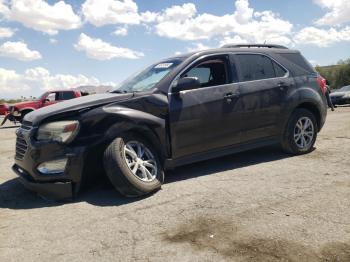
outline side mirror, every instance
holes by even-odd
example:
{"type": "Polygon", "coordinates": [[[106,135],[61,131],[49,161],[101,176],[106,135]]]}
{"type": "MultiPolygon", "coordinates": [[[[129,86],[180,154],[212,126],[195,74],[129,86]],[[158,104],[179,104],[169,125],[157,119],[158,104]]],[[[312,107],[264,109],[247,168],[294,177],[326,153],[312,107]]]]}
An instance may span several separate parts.
{"type": "Polygon", "coordinates": [[[178,93],[181,91],[196,89],[201,87],[201,85],[198,79],[194,77],[186,77],[179,79],[176,84],[172,87],[172,93],[178,93]]]}
{"type": "Polygon", "coordinates": [[[46,102],[50,102],[50,100],[46,98],[46,99],[43,100],[43,104],[48,103],[46,102]]]}

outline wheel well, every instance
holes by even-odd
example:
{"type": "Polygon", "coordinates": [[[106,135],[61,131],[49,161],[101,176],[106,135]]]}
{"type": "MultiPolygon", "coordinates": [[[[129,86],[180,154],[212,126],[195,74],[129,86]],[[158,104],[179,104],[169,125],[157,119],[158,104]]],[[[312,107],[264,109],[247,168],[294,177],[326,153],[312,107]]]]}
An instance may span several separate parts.
{"type": "Polygon", "coordinates": [[[158,153],[161,160],[161,161],[165,159],[165,152],[163,152],[161,146],[160,147],[160,142],[158,138],[152,131],[147,129],[142,129],[134,128],[129,130],[126,132],[130,132],[145,139],[146,140],[151,144],[158,153]]]}
{"type": "Polygon", "coordinates": [[[305,109],[309,110],[315,117],[317,122],[318,130],[318,132],[320,128],[321,116],[319,109],[314,104],[310,103],[303,103],[299,105],[296,109],[302,108],[305,109]]]}

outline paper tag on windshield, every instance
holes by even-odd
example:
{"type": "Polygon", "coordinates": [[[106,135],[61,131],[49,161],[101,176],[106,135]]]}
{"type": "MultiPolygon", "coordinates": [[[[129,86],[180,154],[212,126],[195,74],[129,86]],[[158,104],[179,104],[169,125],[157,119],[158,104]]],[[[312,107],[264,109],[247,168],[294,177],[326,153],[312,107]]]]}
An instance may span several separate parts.
{"type": "Polygon", "coordinates": [[[174,64],[172,63],[162,63],[157,65],[153,68],[158,69],[166,69],[172,66],[174,64]]]}

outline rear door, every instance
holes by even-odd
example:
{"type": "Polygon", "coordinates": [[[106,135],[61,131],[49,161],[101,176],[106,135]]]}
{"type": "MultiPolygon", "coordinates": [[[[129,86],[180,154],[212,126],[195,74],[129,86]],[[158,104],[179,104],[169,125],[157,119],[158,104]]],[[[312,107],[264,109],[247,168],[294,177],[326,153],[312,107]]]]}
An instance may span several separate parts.
{"type": "Polygon", "coordinates": [[[240,82],[240,102],[242,105],[242,132],[241,141],[244,142],[266,137],[274,136],[278,134],[277,122],[281,112],[282,104],[289,88],[293,85],[293,79],[289,77],[288,71],[275,61],[266,55],[260,54],[238,54],[234,56],[237,62],[240,82]]]}
{"type": "Polygon", "coordinates": [[[229,145],[237,144],[240,140],[239,131],[240,114],[236,107],[236,103],[239,92],[239,85],[237,82],[237,74],[235,68],[231,66],[228,55],[219,55],[201,58],[192,66],[179,76],[182,77],[197,77],[201,83],[201,88],[179,92],[181,94],[169,94],[170,128],[173,158],[177,158],[220,148],[229,145]]]}

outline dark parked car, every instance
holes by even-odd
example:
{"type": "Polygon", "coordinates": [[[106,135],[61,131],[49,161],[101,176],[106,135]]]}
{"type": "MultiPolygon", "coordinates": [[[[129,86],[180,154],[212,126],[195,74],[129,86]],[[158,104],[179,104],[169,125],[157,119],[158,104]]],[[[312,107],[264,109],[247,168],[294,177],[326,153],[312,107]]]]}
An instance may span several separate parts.
{"type": "Polygon", "coordinates": [[[341,105],[350,104],[350,84],[349,86],[345,86],[337,90],[334,90],[330,95],[331,100],[334,106],[335,105],[341,105]]]}
{"type": "Polygon", "coordinates": [[[56,198],[69,198],[75,195],[92,174],[99,175],[106,173],[112,183],[119,192],[126,196],[138,196],[150,193],[160,188],[164,180],[164,170],[191,163],[280,142],[285,151],[292,154],[303,154],[312,151],[317,134],[323,126],[326,118],[327,108],[325,96],[325,82],[299,52],[281,46],[261,45],[239,46],[228,46],[218,49],[198,52],[166,59],[145,69],[145,70],[121,84],[119,88],[109,93],[79,98],[34,111],[26,116],[22,125],[17,132],[15,163],[13,169],[19,176],[24,185],[47,197],[56,198]]]}

